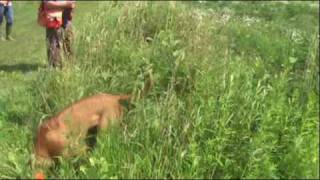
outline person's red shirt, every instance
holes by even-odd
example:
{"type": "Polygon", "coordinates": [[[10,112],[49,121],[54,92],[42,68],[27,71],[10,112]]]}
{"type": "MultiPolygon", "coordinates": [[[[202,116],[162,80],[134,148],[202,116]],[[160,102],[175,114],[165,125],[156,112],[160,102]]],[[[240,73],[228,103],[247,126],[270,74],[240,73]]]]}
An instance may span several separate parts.
{"type": "Polygon", "coordinates": [[[3,4],[5,6],[12,6],[12,0],[0,0],[0,4],[3,4]]]}

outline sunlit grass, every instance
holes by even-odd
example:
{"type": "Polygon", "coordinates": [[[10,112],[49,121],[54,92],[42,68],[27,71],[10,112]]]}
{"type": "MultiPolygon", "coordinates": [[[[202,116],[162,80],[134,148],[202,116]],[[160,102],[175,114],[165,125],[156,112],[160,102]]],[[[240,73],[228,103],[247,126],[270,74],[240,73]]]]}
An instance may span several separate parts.
{"type": "Polygon", "coordinates": [[[26,164],[32,144],[32,137],[39,122],[61,110],[67,105],[82,97],[99,92],[120,93],[135,92],[143,86],[144,74],[152,69],[156,85],[145,98],[134,102],[135,108],[127,113],[120,127],[111,128],[108,133],[103,133],[99,135],[97,148],[88,156],[62,160],[61,167],[53,172],[47,172],[47,177],[66,178],[319,178],[319,116],[319,86],[318,17],[314,12],[319,12],[318,8],[294,4],[253,4],[245,3],[231,4],[227,2],[219,3],[204,3],[199,7],[192,4],[180,3],[174,8],[166,2],[117,2],[101,2],[97,10],[77,25],[76,36],[77,62],[61,71],[39,70],[31,81],[0,101],[0,122],[2,146],[0,150],[2,154],[9,154],[1,158],[0,177],[31,177],[32,173],[26,164]]]}

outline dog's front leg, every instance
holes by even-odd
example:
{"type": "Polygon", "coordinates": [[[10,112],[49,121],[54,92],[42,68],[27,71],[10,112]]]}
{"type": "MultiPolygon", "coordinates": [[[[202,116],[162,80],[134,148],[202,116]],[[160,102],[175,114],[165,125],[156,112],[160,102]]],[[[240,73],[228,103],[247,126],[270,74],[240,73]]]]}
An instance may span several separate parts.
{"type": "Polygon", "coordinates": [[[106,129],[107,128],[109,123],[108,114],[106,112],[102,112],[98,123],[100,123],[98,125],[99,129],[106,129]]]}

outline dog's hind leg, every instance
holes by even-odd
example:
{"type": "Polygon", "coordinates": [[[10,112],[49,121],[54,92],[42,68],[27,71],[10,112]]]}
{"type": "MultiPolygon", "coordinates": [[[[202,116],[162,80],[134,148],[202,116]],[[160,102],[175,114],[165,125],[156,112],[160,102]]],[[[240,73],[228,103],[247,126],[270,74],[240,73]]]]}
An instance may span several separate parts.
{"type": "Polygon", "coordinates": [[[98,125],[97,125],[95,126],[94,126],[88,129],[85,141],[86,141],[87,146],[89,147],[89,151],[91,151],[95,146],[97,141],[96,137],[97,138],[98,129],[98,125]]]}
{"type": "Polygon", "coordinates": [[[89,127],[86,133],[85,141],[89,151],[90,151],[95,147],[97,140],[96,141],[98,131],[100,127],[99,126],[99,125],[104,117],[103,113],[101,113],[94,115],[90,120],[91,124],[90,122],[89,127]]]}

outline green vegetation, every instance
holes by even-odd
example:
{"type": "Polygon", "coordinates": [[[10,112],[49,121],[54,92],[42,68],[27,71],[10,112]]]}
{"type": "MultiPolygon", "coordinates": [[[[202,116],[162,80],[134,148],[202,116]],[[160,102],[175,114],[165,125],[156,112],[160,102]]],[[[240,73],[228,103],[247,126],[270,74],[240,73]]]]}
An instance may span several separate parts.
{"type": "Polygon", "coordinates": [[[108,133],[99,134],[97,148],[87,156],[70,159],[64,159],[59,169],[47,172],[47,177],[82,178],[319,178],[319,7],[305,3],[239,2],[178,3],[175,8],[164,2],[102,2],[98,3],[80,2],[75,21],[76,33],[76,63],[61,70],[50,70],[46,68],[45,46],[43,30],[36,25],[35,18],[37,3],[22,5],[26,2],[16,2],[16,41],[6,44],[0,43],[1,54],[6,51],[0,58],[0,153],[0,178],[32,178],[32,172],[27,165],[30,155],[34,133],[38,124],[76,100],[98,92],[119,93],[136,92],[143,87],[145,73],[152,70],[156,85],[145,98],[134,102],[135,108],[127,113],[120,127],[110,129],[108,133]],[[25,16],[33,17],[29,20],[23,21],[25,16]],[[28,66],[17,66],[16,64],[31,64],[28,66]],[[88,16],[81,13],[88,12],[88,16]]]}

